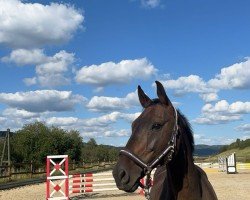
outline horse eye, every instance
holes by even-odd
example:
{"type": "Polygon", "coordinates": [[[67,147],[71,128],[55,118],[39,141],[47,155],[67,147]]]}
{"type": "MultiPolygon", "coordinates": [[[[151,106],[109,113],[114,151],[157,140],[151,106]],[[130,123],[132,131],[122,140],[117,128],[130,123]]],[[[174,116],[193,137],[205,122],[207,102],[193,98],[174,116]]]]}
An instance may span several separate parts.
{"type": "Polygon", "coordinates": [[[161,129],[163,125],[159,123],[154,123],[156,124],[153,124],[151,129],[154,130],[160,130],[161,129]]]}

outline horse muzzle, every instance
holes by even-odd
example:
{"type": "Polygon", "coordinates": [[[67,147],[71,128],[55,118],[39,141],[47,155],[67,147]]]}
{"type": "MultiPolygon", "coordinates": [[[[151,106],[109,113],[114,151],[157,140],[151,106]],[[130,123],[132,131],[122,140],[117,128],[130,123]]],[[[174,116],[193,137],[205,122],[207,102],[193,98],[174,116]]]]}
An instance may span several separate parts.
{"type": "Polygon", "coordinates": [[[116,184],[118,188],[118,189],[122,190],[126,192],[134,192],[138,187],[140,183],[140,174],[136,174],[134,173],[132,174],[127,170],[123,167],[118,164],[114,167],[113,172],[113,176],[115,180],[116,184]]]}

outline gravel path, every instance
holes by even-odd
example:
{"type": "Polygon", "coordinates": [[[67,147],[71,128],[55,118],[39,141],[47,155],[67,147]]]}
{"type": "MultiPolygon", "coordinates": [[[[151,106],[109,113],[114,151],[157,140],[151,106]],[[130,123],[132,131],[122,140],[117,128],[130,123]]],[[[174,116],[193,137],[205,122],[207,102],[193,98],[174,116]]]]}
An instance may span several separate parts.
{"type": "MultiPolygon", "coordinates": [[[[219,200],[244,200],[249,199],[250,183],[250,171],[242,171],[237,174],[229,174],[218,172],[212,170],[207,173],[210,181],[212,184],[217,194],[219,200]]],[[[35,185],[22,187],[10,190],[0,191],[0,200],[45,200],[45,183],[35,185]]],[[[113,191],[97,194],[89,194],[88,196],[80,195],[70,198],[73,200],[85,200],[89,199],[108,200],[143,200],[145,197],[135,194],[131,195],[120,191],[113,191]]]]}

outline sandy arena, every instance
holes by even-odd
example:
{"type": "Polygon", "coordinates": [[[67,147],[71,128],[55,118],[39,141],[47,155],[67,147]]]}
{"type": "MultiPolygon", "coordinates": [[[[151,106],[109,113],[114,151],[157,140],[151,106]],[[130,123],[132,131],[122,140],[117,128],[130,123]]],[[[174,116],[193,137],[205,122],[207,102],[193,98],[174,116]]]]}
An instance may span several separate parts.
{"type": "MultiPolygon", "coordinates": [[[[207,172],[208,177],[214,188],[217,194],[219,200],[245,200],[249,199],[250,183],[250,171],[241,171],[237,174],[227,174],[224,172],[217,172],[216,169],[208,169],[207,172]]],[[[15,189],[0,191],[0,200],[42,200],[46,199],[45,194],[45,184],[36,184],[38,185],[27,186],[15,189]]],[[[145,199],[144,197],[136,194],[128,194],[121,191],[109,191],[111,192],[96,193],[90,194],[87,196],[83,195],[79,195],[71,198],[73,200],[93,199],[104,200],[134,200],[136,199],[141,200],[145,199]]]]}

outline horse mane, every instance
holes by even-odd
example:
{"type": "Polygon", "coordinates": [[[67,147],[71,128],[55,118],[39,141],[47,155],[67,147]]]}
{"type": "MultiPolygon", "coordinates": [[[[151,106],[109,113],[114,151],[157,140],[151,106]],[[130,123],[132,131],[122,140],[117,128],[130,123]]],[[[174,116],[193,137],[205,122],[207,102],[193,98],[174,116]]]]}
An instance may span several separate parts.
{"type": "Polygon", "coordinates": [[[179,109],[177,110],[178,114],[178,124],[183,130],[182,134],[184,134],[188,137],[187,138],[188,141],[187,141],[190,145],[191,151],[193,155],[194,147],[194,141],[192,128],[189,122],[186,117],[185,118],[184,113],[183,115],[179,109]]]}

